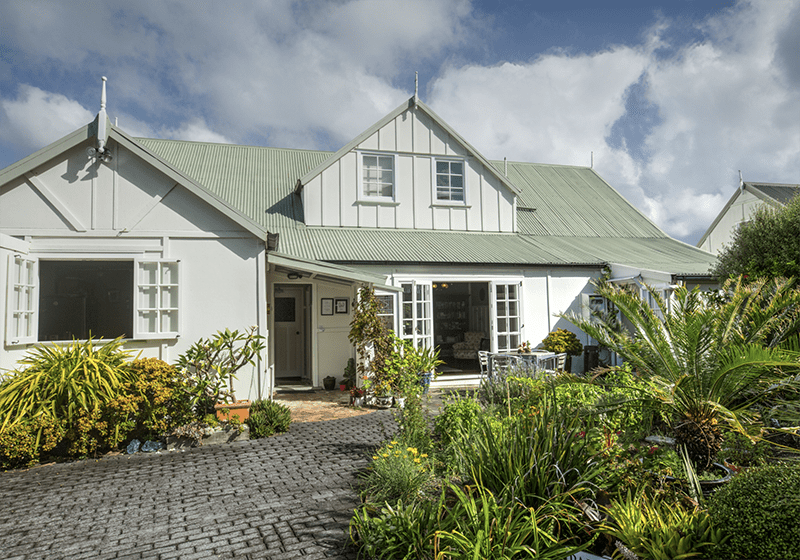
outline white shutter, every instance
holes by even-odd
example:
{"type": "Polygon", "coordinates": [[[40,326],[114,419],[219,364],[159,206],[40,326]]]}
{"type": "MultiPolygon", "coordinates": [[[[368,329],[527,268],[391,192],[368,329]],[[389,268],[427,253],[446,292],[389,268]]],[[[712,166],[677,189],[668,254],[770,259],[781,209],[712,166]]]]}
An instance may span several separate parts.
{"type": "Polygon", "coordinates": [[[39,281],[38,274],[38,259],[17,254],[9,255],[6,309],[6,345],[23,345],[37,342],[38,334],[39,281]]]}
{"type": "Polygon", "coordinates": [[[180,280],[180,263],[176,260],[137,260],[135,267],[135,295],[134,337],[138,339],[157,338],[174,338],[179,336],[181,314],[180,301],[181,297],[180,280]]]}

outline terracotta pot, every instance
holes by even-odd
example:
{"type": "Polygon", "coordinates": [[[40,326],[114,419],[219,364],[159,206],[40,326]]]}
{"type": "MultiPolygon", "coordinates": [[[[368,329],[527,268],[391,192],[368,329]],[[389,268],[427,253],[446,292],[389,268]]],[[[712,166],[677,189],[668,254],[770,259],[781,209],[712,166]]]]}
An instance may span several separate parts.
{"type": "Polygon", "coordinates": [[[251,405],[251,401],[247,400],[237,401],[234,403],[223,403],[215,404],[215,408],[217,417],[220,421],[228,421],[232,417],[238,417],[239,421],[242,422],[249,418],[249,410],[251,405]]]}

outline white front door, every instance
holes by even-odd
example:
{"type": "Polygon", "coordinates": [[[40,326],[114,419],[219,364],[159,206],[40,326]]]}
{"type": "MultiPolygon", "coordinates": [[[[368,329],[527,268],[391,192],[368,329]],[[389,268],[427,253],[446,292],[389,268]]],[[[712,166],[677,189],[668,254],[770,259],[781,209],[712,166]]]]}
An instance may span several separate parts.
{"type": "Polygon", "coordinates": [[[305,334],[305,295],[306,287],[302,286],[282,285],[276,285],[274,297],[275,353],[275,378],[308,378],[306,370],[306,348],[307,342],[305,334]]]}
{"type": "Polygon", "coordinates": [[[521,283],[499,283],[491,282],[490,287],[492,295],[491,317],[493,334],[492,341],[492,351],[501,353],[515,351],[522,342],[521,334],[522,328],[521,283]]]}
{"type": "Polygon", "coordinates": [[[415,347],[424,347],[429,348],[433,346],[432,294],[432,283],[413,281],[409,283],[401,283],[403,290],[401,297],[401,338],[412,341],[415,347]]]}

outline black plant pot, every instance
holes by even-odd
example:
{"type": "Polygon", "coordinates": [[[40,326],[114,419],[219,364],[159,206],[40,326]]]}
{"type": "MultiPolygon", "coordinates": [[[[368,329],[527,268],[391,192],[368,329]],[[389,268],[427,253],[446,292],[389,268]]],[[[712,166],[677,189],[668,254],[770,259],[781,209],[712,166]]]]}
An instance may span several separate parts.
{"type": "Polygon", "coordinates": [[[333,390],[335,387],[336,382],[336,378],[331,376],[328,377],[324,378],[323,379],[323,386],[325,390],[333,390]]]}

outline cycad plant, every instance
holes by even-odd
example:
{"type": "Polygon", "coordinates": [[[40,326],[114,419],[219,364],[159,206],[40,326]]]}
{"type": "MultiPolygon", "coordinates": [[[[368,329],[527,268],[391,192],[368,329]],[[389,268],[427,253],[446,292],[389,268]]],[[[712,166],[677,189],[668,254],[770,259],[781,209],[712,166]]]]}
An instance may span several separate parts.
{"type": "MultiPolygon", "coordinates": [[[[709,294],[680,287],[675,290],[669,306],[656,290],[646,288],[657,307],[652,307],[637,294],[609,283],[600,283],[595,290],[614,305],[630,324],[630,329],[615,330],[605,320],[587,320],[574,316],[564,316],[570,321],[629,362],[647,382],[648,390],[642,393],[642,399],[651,400],[661,408],[679,443],[685,446],[691,459],[700,470],[707,468],[721,446],[722,428],[726,427],[744,433],[761,422],[754,406],[764,404],[771,405],[788,394],[797,398],[798,353],[795,340],[800,314],[800,294],[793,281],[775,280],[744,284],[740,279],[727,282],[718,294],[709,294]]],[[[798,404],[795,400],[788,405],[796,412],[798,404]]]]}

